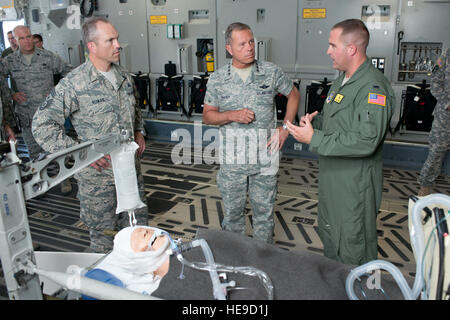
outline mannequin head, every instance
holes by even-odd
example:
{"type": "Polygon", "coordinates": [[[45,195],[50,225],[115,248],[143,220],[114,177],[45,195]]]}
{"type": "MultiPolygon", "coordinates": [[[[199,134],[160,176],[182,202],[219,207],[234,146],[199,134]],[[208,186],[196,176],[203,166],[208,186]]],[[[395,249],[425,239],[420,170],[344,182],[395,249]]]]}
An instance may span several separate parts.
{"type": "Polygon", "coordinates": [[[153,229],[140,227],[136,227],[132,232],[130,242],[131,249],[135,252],[140,252],[152,250],[156,251],[162,246],[164,245],[166,236],[161,233],[160,229],[153,229]]]}
{"type": "Polygon", "coordinates": [[[126,227],[119,231],[115,237],[113,253],[117,256],[122,257],[123,265],[129,267],[133,272],[146,273],[152,272],[155,275],[163,276],[168,272],[169,264],[169,256],[165,253],[170,244],[168,236],[164,234],[163,230],[146,226],[126,227]]]}

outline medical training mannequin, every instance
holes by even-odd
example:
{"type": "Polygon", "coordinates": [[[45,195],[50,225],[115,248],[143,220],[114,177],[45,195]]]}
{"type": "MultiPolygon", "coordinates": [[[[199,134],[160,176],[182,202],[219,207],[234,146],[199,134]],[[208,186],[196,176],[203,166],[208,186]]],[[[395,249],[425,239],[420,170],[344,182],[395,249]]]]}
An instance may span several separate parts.
{"type": "Polygon", "coordinates": [[[118,278],[123,284],[125,288],[141,293],[150,294],[157,289],[162,278],[168,273],[170,257],[166,252],[170,245],[168,236],[160,234],[162,230],[146,226],[136,226],[122,229],[116,235],[114,239],[114,247],[111,253],[95,267],[108,272],[118,278]]]}
{"type": "MultiPolygon", "coordinates": [[[[163,235],[152,237],[156,232],[152,229],[141,227],[135,227],[131,235],[131,239],[130,243],[131,249],[135,252],[143,252],[151,250],[156,251],[161,248],[167,249],[167,237],[163,235]]],[[[154,275],[158,275],[162,278],[168,272],[169,266],[169,255],[167,257],[161,266],[153,272],[154,275]]]]}

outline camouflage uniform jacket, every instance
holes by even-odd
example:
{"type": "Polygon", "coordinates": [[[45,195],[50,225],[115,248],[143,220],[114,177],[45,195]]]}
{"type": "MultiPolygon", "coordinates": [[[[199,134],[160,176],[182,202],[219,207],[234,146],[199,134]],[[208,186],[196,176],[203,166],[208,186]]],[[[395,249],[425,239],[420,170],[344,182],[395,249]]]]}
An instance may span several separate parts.
{"type": "Polygon", "coordinates": [[[54,86],[54,80],[53,75],[58,74],[64,76],[74,68],[66,63],[56,54],[45,49],[35,48],[29,66],[19,49],[5,57],[2,61],[3,69],[3,73],[11,75],[16,84],[18,92],[24,92],[27,100],[24,104],[16,103],[16,113],[29,120],[31,120],[35,112],[45,99],[54,86]]]}
{"type": "MultiPolygon", "coordinates": [[[[76,68],[60,81],[35,114],[32,128],[35,139],[45,150],[53,153],[78,143],[63,133],[65,118],[70,117],[73,126],[77,133],[80,142],[101,138],[110,134],[119,134],[123,128],[132,132],[143,129],[143,121],[141,111],[136,102],[135,93],[132,77],[127,71],[114,64],[110,67],[116,77],[117,89],[93,66],[89,58],[85,63],[76,68]]],[[[101,174],[89,167],[80,172],[81,176],[87,178],[94,178],[106,174],[112,177],[112,170],[103,170],[101,174]]]]}
{"type": "Polygon", "coordinates": [[[5,78],[1,77],[0,78],[0,89],[1,103],[2,107],[0,109],[0,118],[6,122],[10,127],[13,127],[15,123],[14,117],[12,113],[11,102],[11,96],[10,91],[5,78]]]}
{"type": "Polygon", "coordinates": [[[6,140],[7,137],[6,134],[4,125],[6,124],[11,127],[12,127],[14,123],[14,119],[12,115],[11,110],[8,106],[3,103],[3,99],[1,99],[0,102],[0,141],[6,140]]]}
{"type": "Polygon", "coordinates": [[[248,108],[255,113],[255,120],[248,124],[233,122],[221,126],[220,131],[222,146],[220,158],[221,168],[233,171],[246,172],[250,174],[260,172],[261,162],[252,157],[252,143],[239,143],[239,139],[247,137],[252,141],[258,141],[258,152],[266,149],[267,140],[272,134],[271,129],[276,129],[276,111],[274,105],[274,97],[278,92],[286,96],[292,91],[293,83],[281,68],[270,62],[254,60],[249,77],[243,82],[239,75],[232,71],[231,62],[214,72],[208,80],[204,103],[218,108],[219,112],[248,108]],[[227,141],[231,143],[236,137],[237,147],[231,155],[236,156],[234,164],[227,160],[228,155],[226,149],[227,141]],[[240,156],[245,155],[245,150],[250,156],[243,161],[238,160],[240,156]]]}
{"type": "MultiPolygon", "coordinates": [[[[8,86],[8,84],[5,77],[1,76],[0,77],[0,91],[1,101],[3,108],[0,108],[0,109],[3,113],[3,118],[11,128],[15,126],[15,121],[14,117],[12,113],[12,99],[11,92],[8,86]]],[[[0,72],[4,73],[6,73],[1,71],[2,70],[4,70],[1,63],[0,62],[0,72]]]]}
{"type": "Polygon", "coordinates": [[[4,139],[5,133],[4,135],[4,130],[3,113],[3,107],[0,99],[0,141],[3,141],[4,139]]]}
{"type": "Polygon", "coordinates": [[[432,75],[431,80],[431,85],[430,89],[432,94],[438,101],[436,106],[434,112],[440,112],[446,110],[450,104],[450,62],[449,64],[450,56],[450,46],[440,57],[437,61],[436,66],[432,75]]]}

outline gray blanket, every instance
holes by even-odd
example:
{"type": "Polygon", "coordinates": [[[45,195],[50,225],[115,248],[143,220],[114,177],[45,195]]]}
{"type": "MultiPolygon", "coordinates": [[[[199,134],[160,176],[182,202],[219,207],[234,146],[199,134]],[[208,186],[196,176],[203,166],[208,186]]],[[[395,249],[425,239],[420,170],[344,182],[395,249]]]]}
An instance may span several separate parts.
{"type": "MultiPolygon", "coordinates": [[[[230,232],[203,229],[199,229],[196,238],[206,240],[211,248],[216,263],[234,266],[252,266],[266,272],[271,279],[274,289],[274,299],[284,300],[327,299],[339,300],[348,299],[345,289],[345,281],[350,271],[354,266],[346,265],[311,252],[305,251],[287,251],[251,238],[230,232]]],[[[184,267],[184,279],[179,279],[182,264],[172,255],[168,274],[162,280],[159,287],[152,295],[163,299],[188,300],[203,300],[214,299],[211,279],[208,272],[194,269],[189,267],[184,267]]],[[[235,280],[237,288],[228,292],[228,300],[252,300],[267,299],[267,292],[259,278],[235,273],[227,273],[228,281],[235,280]]],[[[390,275],[382,273],[380,283],[384,293],[380,290],[366,288],[367,278],[355,284],[355,291],[360,298],[364,299],[362,292],[370,299],[403,299],[401,292],[390,275]]],[[[202,250],[198,247],[182,254],[186,259],[192,262],[206,262],[202,250]]],[[[408,278],[410,284],[414,281],[408,278]]]]}

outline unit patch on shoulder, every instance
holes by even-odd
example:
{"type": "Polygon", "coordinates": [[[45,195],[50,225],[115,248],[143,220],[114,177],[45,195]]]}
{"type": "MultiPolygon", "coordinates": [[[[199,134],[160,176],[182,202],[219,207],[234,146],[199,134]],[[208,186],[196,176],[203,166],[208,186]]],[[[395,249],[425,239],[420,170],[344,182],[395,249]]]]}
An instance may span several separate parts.
{"type": "Polygon", "coordinates": [[[386,106],[386,96],[384,95],[373,93],[369,93],[368,96],[368,103],[373,104],[374,104],[382,106],[386,106]]]}
{"type": "Polygon", "coordinates": [[[333,90],[328,96],[326,99],[326,103],[328,104],[333,98],[335,94],[335,93],[333,90]]]}
{"type": "Polygon", "coordinates": [[[40,110],[44,110],[47,106],[48,104],[53,102],[53,99],[56,93],[54,88],[52,88],[50,92],[47,96],[46,98],[39,108],[40,110]]]}
{"type": "Polygon", "coordinates": [[[436,66],[437,65],[440,67],[438,68],[442,68],[442,67],[444,63],[443,58],[441,57],[439,57],[436,62],[436,66]]]}
{"type": "Polygon", "coordinates": [[[344,97],[342,94],[337,94],[334,100],[334,102],[340,103],[344,97]]]}

